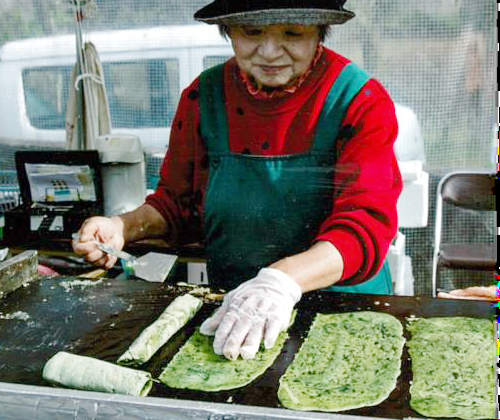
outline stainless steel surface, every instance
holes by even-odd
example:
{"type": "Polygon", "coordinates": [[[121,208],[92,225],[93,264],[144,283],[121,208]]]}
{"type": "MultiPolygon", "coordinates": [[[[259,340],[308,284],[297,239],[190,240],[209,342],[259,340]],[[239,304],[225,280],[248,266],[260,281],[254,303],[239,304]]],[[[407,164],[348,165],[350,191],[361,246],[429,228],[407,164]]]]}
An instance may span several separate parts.
{"type": "Polygon", "coordinates": [[[149,397],[136,397],[81,391],[4,383],[0,382],[0,420],[116,420],[120,419],[133,420],[285,420],[377,420],[378,418],[352,415],[308,412],[300,412],[276,408],[268,408],[233,404],[217,403],[149,397]]]}
{"type": "Polygon", "coordinates": [[[128,262],[135,264],[137,260],[137,258],[130,254],[124,251],[120,251],[110,246],[100,242],[96,241],[99,248],[99,249],[107,254],[115,256],[118,258],[128,262]]]}
{"type": "Polygon", "coordinates": [[[151,282],[164,282],[176,262],[178,257],[172,254],[167,254],[152,252],[150,252],[138,258],[133,264],[134,274],[138,277],[151,282]]]}
{"type": "Polygon", "coordinates": [[[0,263],[0,297],[17,289],[25,283],[34,279],[37,275],[38,254],[36,250],[28,250],[30,251],[25,251],[20,254],[0,263]]]}

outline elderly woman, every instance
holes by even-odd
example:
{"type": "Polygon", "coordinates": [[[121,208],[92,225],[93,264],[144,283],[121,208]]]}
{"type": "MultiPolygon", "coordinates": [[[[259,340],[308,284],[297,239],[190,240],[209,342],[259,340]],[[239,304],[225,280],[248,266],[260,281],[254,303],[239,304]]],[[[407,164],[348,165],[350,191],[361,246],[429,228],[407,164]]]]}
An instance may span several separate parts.
{"type": "Polygon", "coordinates": [[[347,59],[322,46],[330,25],[344,23],[355,15],[342,7],[345,0],[288,1],[284,0],[252,1],[217,0],[195,13],[195,19],[218,25],[222,34],[230,38],[236,56],[224,64],[205,71],[183,92],[172,128],[169,148],[161,170],[161,179],[154,194],[147,197],[146,203],[131,213],[109,218],[97,217],[88,220],[82,225],[80,242],[73,244],[75,252],[85,255],[87,260],[109,268],[117,261],[98,250],[92,241],[95,237],[120,249],[126,243],[149,237],[164,237],[171,243],[204,241],[210,285],[228,290],[221,307],[202,324],[201,332],[214,336],[214,351],[230,359],[254,357],[263,338],[266,349],[273,346],[280,331],[287,328],[293,308],[305,292],[321,288],[364,293],[391,293],[391,283],[384,257],[397,229],[396,202],[401,189],[401,180],[393,149],[397,128],[393,103],[381,85],[347,59]]]}

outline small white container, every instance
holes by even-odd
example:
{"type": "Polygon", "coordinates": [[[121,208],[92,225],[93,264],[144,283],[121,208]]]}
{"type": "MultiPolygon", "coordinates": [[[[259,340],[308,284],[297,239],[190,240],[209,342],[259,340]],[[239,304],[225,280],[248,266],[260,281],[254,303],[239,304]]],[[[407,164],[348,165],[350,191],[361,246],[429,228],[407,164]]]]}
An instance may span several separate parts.
{"type": "Polygon", "coordinates": [[[96,140],[96,148],[99,152],[101,163],[101,169],[104,203],[104,215],[109,216],[122,214],[133,210],[143,204],[146,196],[145,165],[144,151],[139,137],[133,135],[123,134],[109,134],[100,136],[96,140]]]}

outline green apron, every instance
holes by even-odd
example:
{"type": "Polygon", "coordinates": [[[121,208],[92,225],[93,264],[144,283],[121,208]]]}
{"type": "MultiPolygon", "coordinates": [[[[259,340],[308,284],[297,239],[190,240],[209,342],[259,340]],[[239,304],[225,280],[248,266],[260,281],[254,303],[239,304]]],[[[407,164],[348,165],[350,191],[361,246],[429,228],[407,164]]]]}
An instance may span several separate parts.
{"type": "MultiPolygon", "coordinates": [[[[345,113],[351,101],[370,77],[354,64],[348,64],[332,86],[323,106],[317,125],[313,145],[307,153],[281,156],[260,156],[230,153],[229,149],[223,79],[223,65],[210,68],[201,74],[199,84],[200,131],[208,151],[209,175],[204,205],[207,263],[207,271],[211,285],[229,290],[256,275],[259,270],[282,258],[305,251],[310,247],[322,222],[331,214],[333,198],[333,182],[336,153],[336,139],[345,113]]],[[[345,292],[391,294],[392,290],[389,271],[386,267],[375,277],[357,286],[334,286],[327,289],[345,292]]]]}

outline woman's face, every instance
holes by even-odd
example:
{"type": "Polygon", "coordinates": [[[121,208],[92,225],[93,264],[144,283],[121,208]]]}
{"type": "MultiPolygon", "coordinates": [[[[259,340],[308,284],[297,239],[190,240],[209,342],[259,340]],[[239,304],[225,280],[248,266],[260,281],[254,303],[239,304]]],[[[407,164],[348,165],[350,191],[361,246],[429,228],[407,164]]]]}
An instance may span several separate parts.
{"type": "Polygon", "coordinates": [[[238,65],[244,72],[253,77],[259,86],[276,87],[282,87],[293,84],[296,79],[307,71],[314,57],[319,39],[319,31],[317,26],[313,25],[308,26],[280,24],[281,25],[257,26],[231,26],[229,32],[238,65]]]}

